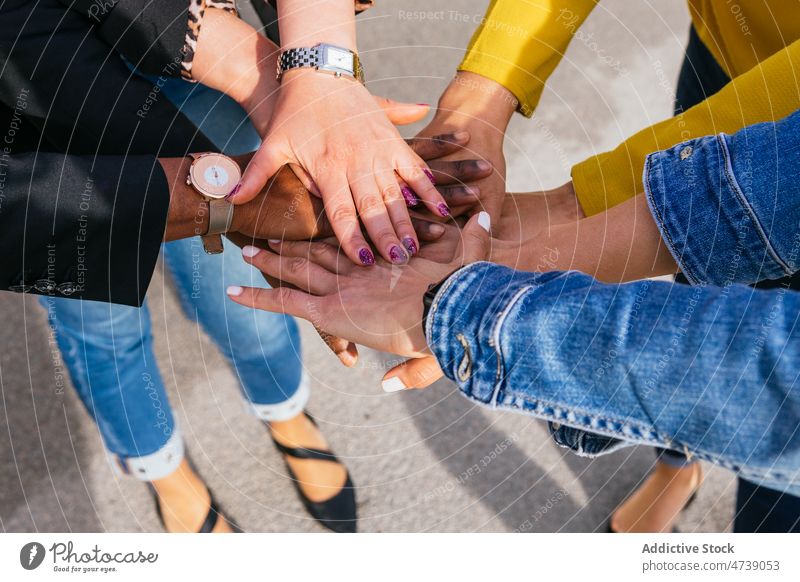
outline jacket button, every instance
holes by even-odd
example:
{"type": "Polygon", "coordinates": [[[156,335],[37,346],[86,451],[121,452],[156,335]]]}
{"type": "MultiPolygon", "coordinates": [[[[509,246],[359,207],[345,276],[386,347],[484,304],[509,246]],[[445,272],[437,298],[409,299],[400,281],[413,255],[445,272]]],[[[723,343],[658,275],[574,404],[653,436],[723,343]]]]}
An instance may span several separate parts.
{"type": "Polygon", "coordinates": [[[56,284],[52,281],[48,279],[41,279],[36,281],[35,286],[34,284],[35,289],[41,293],[46,294],[52,293],[56,288],[56,284]]]}
{"type": "Polygon", "coordinates": [[[693,150],[694,149],[690,146],[685,146],[680,152],[680,158],[681,160],[685,160],[692,156],[693,150]]]}
{"type": "Polygon", "coordinates": [[[57,286],[56,289],[61,295],[69,296],[75,293],[77,289],[74,283],[70,282],[66,282],[57,286]]]}
{"type": "Polygon", "coordinates": [[[22,283],[20,284],[8,287],[9,291],[17,293],[27,293],[33,290],[33,286],[22,283]]]}

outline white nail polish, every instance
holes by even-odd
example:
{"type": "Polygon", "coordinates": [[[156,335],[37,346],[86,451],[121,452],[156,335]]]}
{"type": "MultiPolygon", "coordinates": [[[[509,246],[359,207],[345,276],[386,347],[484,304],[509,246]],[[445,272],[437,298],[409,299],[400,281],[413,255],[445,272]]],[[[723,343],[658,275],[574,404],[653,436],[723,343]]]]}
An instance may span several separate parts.
{"type": "Polygon", "coordinates": [[[281,240],[277,239],[269,239],[268,242],[273,245],[279,245],[281,242],[281,240]]]}
{"type": "Polygon", "coordinates": [[[242,253],[243,257],[252,258],[262,251],[257,247],[250,245],[248,245],[242,248],[242,253]]]}
{"type": "Polygon", "coordinates": [[[490,215],[486,212],[482,211],[479,214],[477,219],[478,223],[485,231],[490,232],[491,230],[491,219],[490,215]]]}
{"type": "Polygon", "coordinates": [[[243,288],[240,286],[229,286],[226,291],[229,296],[235,297],[240,296],[243,292],[243,288]]]}
{"type": "Polygon", "coordinates": [[[382,381],[382,387],[385,392],[390,393],[399,391],[407,389],[401,378],[397,376],[395,376],[382,381]]]}

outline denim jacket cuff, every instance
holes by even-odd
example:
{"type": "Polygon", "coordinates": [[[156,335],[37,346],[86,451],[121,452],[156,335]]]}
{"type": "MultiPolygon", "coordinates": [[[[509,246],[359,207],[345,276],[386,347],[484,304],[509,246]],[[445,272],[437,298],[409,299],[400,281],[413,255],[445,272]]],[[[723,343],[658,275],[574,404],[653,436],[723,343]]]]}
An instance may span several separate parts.
{"type": "Polygon", "coordinates": [[[509,268],[486,262],[479,262],[467,266],[453,274],[440,289],[433,302],[428,316],[426,332],[428,343],[446,376],[455,382],[466,395],[485,403],[490,402],[501,371],[497,349],[491,345],[492,322],[513,294],[521,274],[509,268]]]}
{"type": "Polygon", "coordinates": [[[752,283],[765,279],[773,279],[785,276],[787,271],[776,261],[755,215],[737,180],[725,135],[721,134],[689,141],[647,157],[643,178],[645,193],[652,215],[666,244],[681,270],[691,284],[725,286],[735,283],[752,283]]]}

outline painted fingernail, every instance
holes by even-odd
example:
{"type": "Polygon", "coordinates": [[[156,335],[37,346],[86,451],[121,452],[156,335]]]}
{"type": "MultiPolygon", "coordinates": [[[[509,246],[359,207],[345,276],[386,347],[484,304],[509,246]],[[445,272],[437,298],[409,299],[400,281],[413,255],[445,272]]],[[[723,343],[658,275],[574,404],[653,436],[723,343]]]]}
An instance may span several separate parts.
{"type": "Polygon", "coordinates": [[[226,291],[227,295],[232,297],[236,297],[240,296],[243,292],[243,288],[240,286],[229,286],[226,291]]]}
{"type": "Polygon", "coordinates": [[[485,160],[480,160],[476,162],[476,167],[481,171],[486,171],[491,169],[493,165],[489,162],[485,160]]]}
{"type": "Polygon", "coordinates": [[[434,176],[430,170],[424,167],[423,171],[433,185],[436,185],[436,180],[434,176]]]}
{"type": "Polygon", "coordinates": [[[413,238],[405,236],[402,241],[404,246],[408,252],[412,256],[417,253],[418,249],[417,245],[413,238]]]}
{"type": "Polygon", "coordinates": [[[405,200],[407,206],[412,207],[417,205],[419,201],[413,191],[409,188],[404,186],[405,187],[401,187],[401,192],[405,200]]]}
{"type": "Polygon", "coordinates": [[[454,133],[453,136],[458,142],[466,140],[469,136],[468,132],[463,130],[459,130],[454,133]]]}
{"type": "Polygon", "coordinates": [[[478,224],[487,232],[490,232],[491,228],[491,218],[489,214],[483,211],[479,213],[477,220],[478,224]]]}
{"type": "Polygon", "coordinates": [[[397,376],[394,377],[389,378],[382,381],[382,386],[383,390],[387,393],[391,393],[407,389],[401,378],[397,376]]]}
{"type": "Polygon", "coordinates": [[[437,209],[441,216],[445,217],[449,217],[451,214],[450,210],[447,205],[443,203],[439,203],[437,207],[437,209]]]}
{"type": "Polygon", "coordinates": [[[359,259],[363,265],[367,266],[374,265],[375,261],[374,255],[370,250],[366,248],[362,248],[358,253],[359,259]]]}
{"type": "Polygon", "coordinates": [[[480,191],[479,187],[473,186],[465,186],[464,189],[465,193],[471,195],[479,195],[480,191]]]}
{"type": "Polygon", "coordinates": [[[236,196],[240,190],[241,188],[241,183],[237,183],[237,184],[225,197],[226,201],[236,196]]]}
{"type": "Polygon", "coordinates": [[[273,245],[279,245],[281,242],[281,240],[277,239],[269,239],[268,242],[273,245]]]}
{"type": "Polygon", "coordinates": [[[247,258],[251,258],[254,257],[262,251],[259,248],[251,245],[248,245],[242,248],[242,255],[247,258]]]}
{"type": "Polygon", "coordinates": [[[393,245],[389,251],[389,255],[390,259],[393,264],[403,264],[407,262],[409,258],[408,253],[402,248],[398,245],[393,245]]]}

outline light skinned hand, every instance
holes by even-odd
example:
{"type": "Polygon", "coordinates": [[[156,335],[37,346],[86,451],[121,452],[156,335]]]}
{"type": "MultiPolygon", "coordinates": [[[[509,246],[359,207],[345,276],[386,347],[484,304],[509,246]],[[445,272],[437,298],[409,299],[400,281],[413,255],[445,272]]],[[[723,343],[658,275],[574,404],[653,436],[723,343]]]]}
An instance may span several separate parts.
{"type": "Polygon", "coordinates": [[[423,160],[404,142],[386,114],[363,85],[353,80],[338,78],[308,69],[297,69],[285,73],[262,145],[248,166],[239,185],[234,188],[229,199],[235,204],[247,202],[259,192],[267,179],[282,165],[293,164],[302,167],[313,183],[312,188],[320,193],[330,222],[347,256],[356,264],[370,265],[375,262],[373,253],[361,231],[360,220],[378,252],[385,260],[398,264],[408,262],[408,247],[418,242],[409,218],[407,203],[398,181],[402,179],[427,208],[442,215],[450,214],[447,205],[435,187],[433,175],[423,160]]]}
{"type": "Polygon", "coordinates": [[[488,214],[482,213],[473,217],[463,229],[458,251],[452,261],[440,263],[414,256],[406,266],[398,266],[379,260],[373,269],[363,269],[346,260],[335,246],[317,242],[271,243],[270,248],[280,254],[251,247],[243,249],[245,260],[260,269],[263,273],[289,283],[297,288],[262,289],[234,286],[229,288],[228,293],[232,300],[243,305],[301,317],[329,333],[372,348],[414,358],[430,355],[422,324],[422,296],[431,284],[437,283],[465,264],[484,259],[488,255],[491,244],[488,214]]]}

